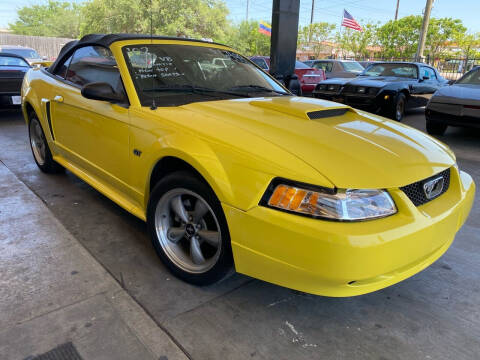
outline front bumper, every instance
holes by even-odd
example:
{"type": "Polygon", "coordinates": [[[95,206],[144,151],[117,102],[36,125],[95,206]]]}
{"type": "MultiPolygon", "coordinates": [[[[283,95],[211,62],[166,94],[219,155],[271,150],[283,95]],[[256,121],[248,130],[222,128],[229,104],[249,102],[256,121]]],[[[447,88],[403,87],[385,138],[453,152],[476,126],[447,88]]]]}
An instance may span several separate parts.
{"type": "Polygon", "coordinates": [[[4,95],[0,95],[0,108],[18,108],[22,105],[20,104],[14,104],[12,100],[12,96],[20,96],[20,93],[13,93],[15,94],[4,95]]]}
{"type": "Polygon", "coordinates": [[[465,221],[471,209],[476,185],[468,174],[452,169],[450,187],[443,195],[417,208],[400,189],[388,189],[398,207],[398,214],[382,219],[353,223],[317,220],[290,214],[259,206],[245,212],[223,204],[230,230],[236,270],[241,273],[289,288],[320,295],[338,297],[359,295],[384,288],[412,276],[430,265],[444,253],[453,241],[455,234],[465,221]]]}
{"type": "Polygon", "coordinates": [[[374,113],[386,113],[394,107],[393,100],[395,97],[394,93],[387,91],[382,91],[376,95],[340,92],[336,93],[316,90],[313,93],[314,97],[342,103],[352,107],[374,113]]]}
{"type": "Polygon", "coordinates": [[[462,114],[458,115],[450,114],[433,110],[427,107],[425,112],[426,120],[429,121],[436,122],[444,124],[451,126],[466,127],[471,127],[480,128],[480,115],[462,114]]]}

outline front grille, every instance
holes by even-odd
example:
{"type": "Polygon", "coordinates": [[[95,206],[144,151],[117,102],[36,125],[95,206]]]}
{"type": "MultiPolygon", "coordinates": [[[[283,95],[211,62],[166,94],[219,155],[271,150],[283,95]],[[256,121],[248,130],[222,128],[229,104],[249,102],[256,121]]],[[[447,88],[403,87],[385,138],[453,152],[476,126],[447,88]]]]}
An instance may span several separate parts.
{"type": "Polygon", "coordinates": [[[21,79],[2,79],[0,82],[0,94],[20,94],[22,83],[23,78],[19,78],[21,79]]]}
{"type": "Polygon", "coordinates": [[[424,204],[440,196],[448,190],[450,183],[450,168],[445,170],[440,173],[423,180],[410,184],[400,188],[407,196],[411,200],[415,206],[419,206],[424,204]],[[434,178],[439,177],[437,176],[442,176],[444,182],[442,191],[436,196],[434,198],[428,199],[427,198],[424,191],[423,186],[425,183],[434,178]]]}

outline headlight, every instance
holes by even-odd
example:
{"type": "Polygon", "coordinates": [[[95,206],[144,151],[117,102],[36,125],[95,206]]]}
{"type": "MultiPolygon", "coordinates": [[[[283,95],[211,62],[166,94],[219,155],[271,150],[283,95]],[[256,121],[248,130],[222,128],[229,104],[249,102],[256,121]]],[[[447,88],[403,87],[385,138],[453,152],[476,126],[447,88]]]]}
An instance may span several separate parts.
{"type": "Polygon", "coordinates": [[[278,179],[273,181],[269,188],[262,199],[260,205],[306,216],[342,221],[359,221],[384,217],[397,213],[396,207],[388,192],[384,190],[360,189],[340,189],[336,190],[312,186],[304,184],[297,184],[278,179]]]}

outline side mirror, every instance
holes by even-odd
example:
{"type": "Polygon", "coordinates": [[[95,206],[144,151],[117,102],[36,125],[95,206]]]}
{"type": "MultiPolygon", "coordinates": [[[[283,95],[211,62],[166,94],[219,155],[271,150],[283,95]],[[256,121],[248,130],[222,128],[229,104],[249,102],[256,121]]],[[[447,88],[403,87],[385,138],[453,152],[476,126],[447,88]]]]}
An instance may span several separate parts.
{"type": "Polygon", "coordinates": [[[425,76],[425,74],[421,79],[421,81],[429,80],[430,79],[429,76],[425,76]]]}
{"type": "Polygon", "coordinates": [[[93,83],[89,83],[83,86],[81,90],[81,93],[85,98],[90,99],[110,102],[115,103],[124,102],[124,97],[116,93],[115,92],[110,84],[103,82],[95,82],[93,83]]]}

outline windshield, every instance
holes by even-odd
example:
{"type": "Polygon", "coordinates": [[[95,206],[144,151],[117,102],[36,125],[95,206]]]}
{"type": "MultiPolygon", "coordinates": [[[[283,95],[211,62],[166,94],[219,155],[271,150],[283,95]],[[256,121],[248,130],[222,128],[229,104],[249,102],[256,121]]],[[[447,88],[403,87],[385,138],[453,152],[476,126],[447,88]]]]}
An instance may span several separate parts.
{"type": "Polygon", "coordinates": [[[361,75],[368,76],[389,76],[409,78],[416,79],[418,78],[418,70],[416,66],[412,64],[403,64],[385,63],[380,64],[374,64],[367,68],[361,75]]]}
{"type": "Polygon", "coordinates": [[[16,49],[5,49],[2,51],[6,52],[27,58],[33,58],[37,59],[41,57],[39,55],[35,50],[26,48],[27,49],[14,48],[16,49]]]}
{"type": "Polygon", "coordinates": [[[480,85],[480,68],[478,68],[466,74],[455,83],[457,84],[465,84],[480,85]]]}
{"type": "Polygon", "coordinates": [[[2,56],[0,56],[0,66],[12,66],[29,67],[29,65],[22,59],[14,57],[2,56]]]}
{"type": "Polygon", "coordinates": [[[264,70],[268,70],[268,66],[266,62],[263,58],[251,58],[250,60],[254,63],[260,67],[264,70]]]}
{"type": "Polygon", "coordinates": [[[123,48],[125,57],[142,106],[151,106],[154,98],[156,106],[175,106],[193,102],[234,98],[241,98],[257,96],[273,96],[290,95],[278,83],[243,57],[231,51],[211,47],[173,44],[144,44],[146,45],[127,46],[123,48]]]}
{"type": "Polygon", "coordinates": [[[311,69],[311,67],[297,60],[295,64],[295,69],[311,69]]]}
{"type": "Polygon", "coordinates": [[[360,63],[352,61],[353,62],[342,62],[345,71],[350,72],[360,72],[364,70],[363,66],[360,63]]]}

